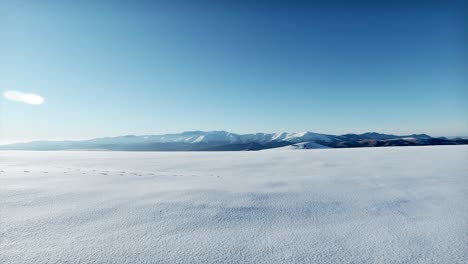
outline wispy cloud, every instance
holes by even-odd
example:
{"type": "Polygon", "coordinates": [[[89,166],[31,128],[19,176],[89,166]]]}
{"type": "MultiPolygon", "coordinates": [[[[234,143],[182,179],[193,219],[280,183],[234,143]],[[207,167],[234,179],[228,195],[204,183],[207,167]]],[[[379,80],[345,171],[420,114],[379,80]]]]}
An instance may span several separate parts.
{"type": "Polygon", "coordinates": [[[45,99],[41,96],[36,94],[26,93],[25,93],[18,91],[5,91],[3,95],[7,100],[21,102],[28,104],[36,105],[40,105],[44,103],[45,99]]]}

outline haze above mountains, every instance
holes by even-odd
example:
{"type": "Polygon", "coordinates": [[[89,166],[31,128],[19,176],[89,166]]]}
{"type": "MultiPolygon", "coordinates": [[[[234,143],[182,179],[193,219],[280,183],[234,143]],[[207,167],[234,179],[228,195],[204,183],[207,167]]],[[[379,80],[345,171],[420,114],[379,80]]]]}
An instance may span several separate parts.
{"type": "Polygon", "coordinates": [[[398,146],[441,145],[453,145],[468,144],[468,140],[461,138],[450,139],[442,137],[435,138],[425,134],[416,134],[399,136],[372,132],[361,134],[330,135],[311,132],[291,133],[284,132],[276,133],[238,134],[224,131],[187,131],[182,133],[158,135],[149,135],[137,136],[133,135],[98,138],[87,140],[67,141],[37,141],[4,145],[0,145],[0,150],[104,150],[127,151],[230,151],[257,150],[277,148],[286,149],[333,148],[367,147],[398,146]]]}

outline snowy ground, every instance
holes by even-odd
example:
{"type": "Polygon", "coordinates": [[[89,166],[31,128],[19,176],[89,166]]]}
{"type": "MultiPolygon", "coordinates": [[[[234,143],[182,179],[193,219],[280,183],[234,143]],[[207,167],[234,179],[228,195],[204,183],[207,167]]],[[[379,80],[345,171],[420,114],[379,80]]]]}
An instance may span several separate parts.
{"type": "Polygon", "coordinates": [[[412,147],[241,152],[37,152],[0,152],[0,263],[6,263],[439,263],[468,263],[468,146],[435,146],[431,147],[412,147]]]}

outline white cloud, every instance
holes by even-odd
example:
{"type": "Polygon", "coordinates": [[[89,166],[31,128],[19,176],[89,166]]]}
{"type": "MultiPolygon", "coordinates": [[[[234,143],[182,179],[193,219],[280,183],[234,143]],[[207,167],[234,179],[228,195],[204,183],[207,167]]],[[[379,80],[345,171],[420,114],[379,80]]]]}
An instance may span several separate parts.
{"type": "Polygon", "coordinates": [[[8,100],[14,101],[21,102],[34,105],[40,105],[44,103],[44,99],[42,96],[34,94],[20,92],[18,91],[7,91],[2,95],[8,100]]]}

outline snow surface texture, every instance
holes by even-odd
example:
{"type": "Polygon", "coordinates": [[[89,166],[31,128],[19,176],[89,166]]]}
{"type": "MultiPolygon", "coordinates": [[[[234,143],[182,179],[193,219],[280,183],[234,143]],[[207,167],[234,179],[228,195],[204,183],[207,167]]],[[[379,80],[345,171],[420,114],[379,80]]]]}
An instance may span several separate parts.
{"type": "Polygon", "coordinates": [[[136,152],[0,152],[0,263],[6,263],[439,263],[468,263],[468,146],[432,146],[428,147],[411,147],[240,152],[136,152]]]}

